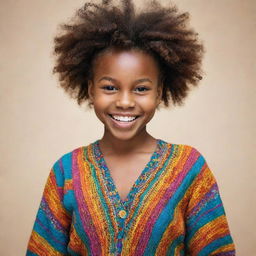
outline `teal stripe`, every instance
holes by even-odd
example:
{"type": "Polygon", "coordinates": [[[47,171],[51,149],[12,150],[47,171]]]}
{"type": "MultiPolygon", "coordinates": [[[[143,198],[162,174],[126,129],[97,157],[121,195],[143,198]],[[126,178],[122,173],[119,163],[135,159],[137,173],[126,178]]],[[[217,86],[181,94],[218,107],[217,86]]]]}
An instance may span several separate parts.
{"type": "Polygon", "coordinates": [[[64,155],[58,160],[54,163],[53,168],[54,173],[56,177],[56,182],[59,187],[63,187],[65,182],[65,180],[72,179],[72,152],[69,152],[64,155]],[[62,169],[61,167],[62,165],[62,169]]]}
{"type": "Polygon", "coordinates": [[[225,245],[232,244],[233,242],[233,241],[230,235],[227,235],[223,237],[215,240],[206,246],[199,252],[198,256],[206,256],[210,255],[210,253],[214,252],[216,250],[221,247],[225,245]]]}
{"type": "Polygon", "coordinates": [[[72,179],[72,152],[66,154],[61,158],[63,169],[64,169],[64,173],[65,179],[72,179]]]}
{"type": "Polygon", "coordinates": [[[54,163],[53,168],[52,168],[56,178],[56,182],[59,187],[63,187],[65,182],[65,179],[72,179],[72,152],[69,152],[64,155],[58,160],[54,163]]]}
{"type": "Polygon", "coordinates": [[[65,182],[64,178],[64,174],[62,172],[64,171],[60,168],[59,161],[61,160],[59,160],[55,162],[52,169],[56,179],[56,182],[57,186],[62,187],[64,186],[64,182],[65,182]]]}
{"type": "MultiPolygon", "coordinates": [[[[196,161],[192,167],[188,172],[175,192],[169,200],[165,207],[162,211],[159,217],[156,221],[152,231],[151,234],[148,244],[154,244],[155,252],[165,231],[173,220],[174,212],[177,207],[178,203],[184,198],[184,194],[185,194],[192,183],[196,176],[200,171],[205,162],[203,158],[199,157],[196,161]]],[[[148,249],[146,249],[145,253],[146,253],[148,249]]]]}

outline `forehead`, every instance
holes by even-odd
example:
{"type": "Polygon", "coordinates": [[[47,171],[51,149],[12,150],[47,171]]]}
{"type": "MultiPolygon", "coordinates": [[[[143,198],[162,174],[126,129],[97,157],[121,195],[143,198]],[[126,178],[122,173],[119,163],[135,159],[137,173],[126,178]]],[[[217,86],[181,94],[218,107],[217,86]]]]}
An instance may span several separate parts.
{"type": "Polygon", "coordinates": [[[141,50],[137,49],[125,50],[115,49],[111,49],[101,53],[95,57],[93,64],[93,72],[94,78],[99,76],[106,75],[118,76],[122,78],[129,77],[131,78],[141,76],[151,77],[151,79],[157,79],[159,74],[159,68],[155,59],[149,54],[141,50]]]}

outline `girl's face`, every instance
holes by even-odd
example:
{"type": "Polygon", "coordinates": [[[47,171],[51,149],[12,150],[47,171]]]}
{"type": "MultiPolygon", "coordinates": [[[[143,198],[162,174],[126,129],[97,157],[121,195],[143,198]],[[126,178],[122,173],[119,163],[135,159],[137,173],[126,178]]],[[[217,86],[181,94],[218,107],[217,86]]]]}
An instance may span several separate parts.
{"type": "Polygon", "coordinates": [[[105,137],[123,140],[128,140],[146,134],[146,124],[151,120],[154,115],[155,111],[161,100],[162,89],[159,85],[159,70],[156,62],[150,55],[138,50],[111,50],[100,55],[96,58],[93,70],[93,79],[89,83],[89,93],[90,99],[93,104],[95,112],[97,116],[105,126],[105,137]]]}

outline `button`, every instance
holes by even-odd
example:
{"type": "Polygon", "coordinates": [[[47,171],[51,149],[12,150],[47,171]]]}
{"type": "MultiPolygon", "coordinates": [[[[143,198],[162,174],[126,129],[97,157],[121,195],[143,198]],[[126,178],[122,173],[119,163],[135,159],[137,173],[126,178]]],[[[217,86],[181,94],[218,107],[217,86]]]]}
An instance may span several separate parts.
{"type": "Polygon", "coordinates": [[[118,242],[117,244],[117,248],[120,249],[122,248],[122,242],[118,242]]]}
{"type": "Polygon", "coordinates": [[[118,214],[120,218],[125,218],[126,216],[126,211],[124,210],[120,210],[118,214]]]}

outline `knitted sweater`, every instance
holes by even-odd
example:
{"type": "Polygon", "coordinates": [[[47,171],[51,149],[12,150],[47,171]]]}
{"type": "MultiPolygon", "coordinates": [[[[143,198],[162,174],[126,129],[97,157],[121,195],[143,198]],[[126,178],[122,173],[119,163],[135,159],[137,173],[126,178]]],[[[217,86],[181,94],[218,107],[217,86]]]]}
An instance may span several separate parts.
{"type": "Polygon", "coordinates": [[[157,148],[131,189],[125,200],[121,199],[114,183],[99,146],[98,140],[86,146],[80,147],[62,156],[54,163],[47,180],[40,205],[29,241],[26,255],[52,256],[57,255],[84,255],[103,256],[113,255],[132,256],[152,255],[162,256],[195,255],[204,256],[213,255],[226,256],[235,255],[235,247],[230,233],[228,224],[216,181],[203,156],[193,147],[186,145],[168,143],[162,140],[157,140],[157,148]]]}

